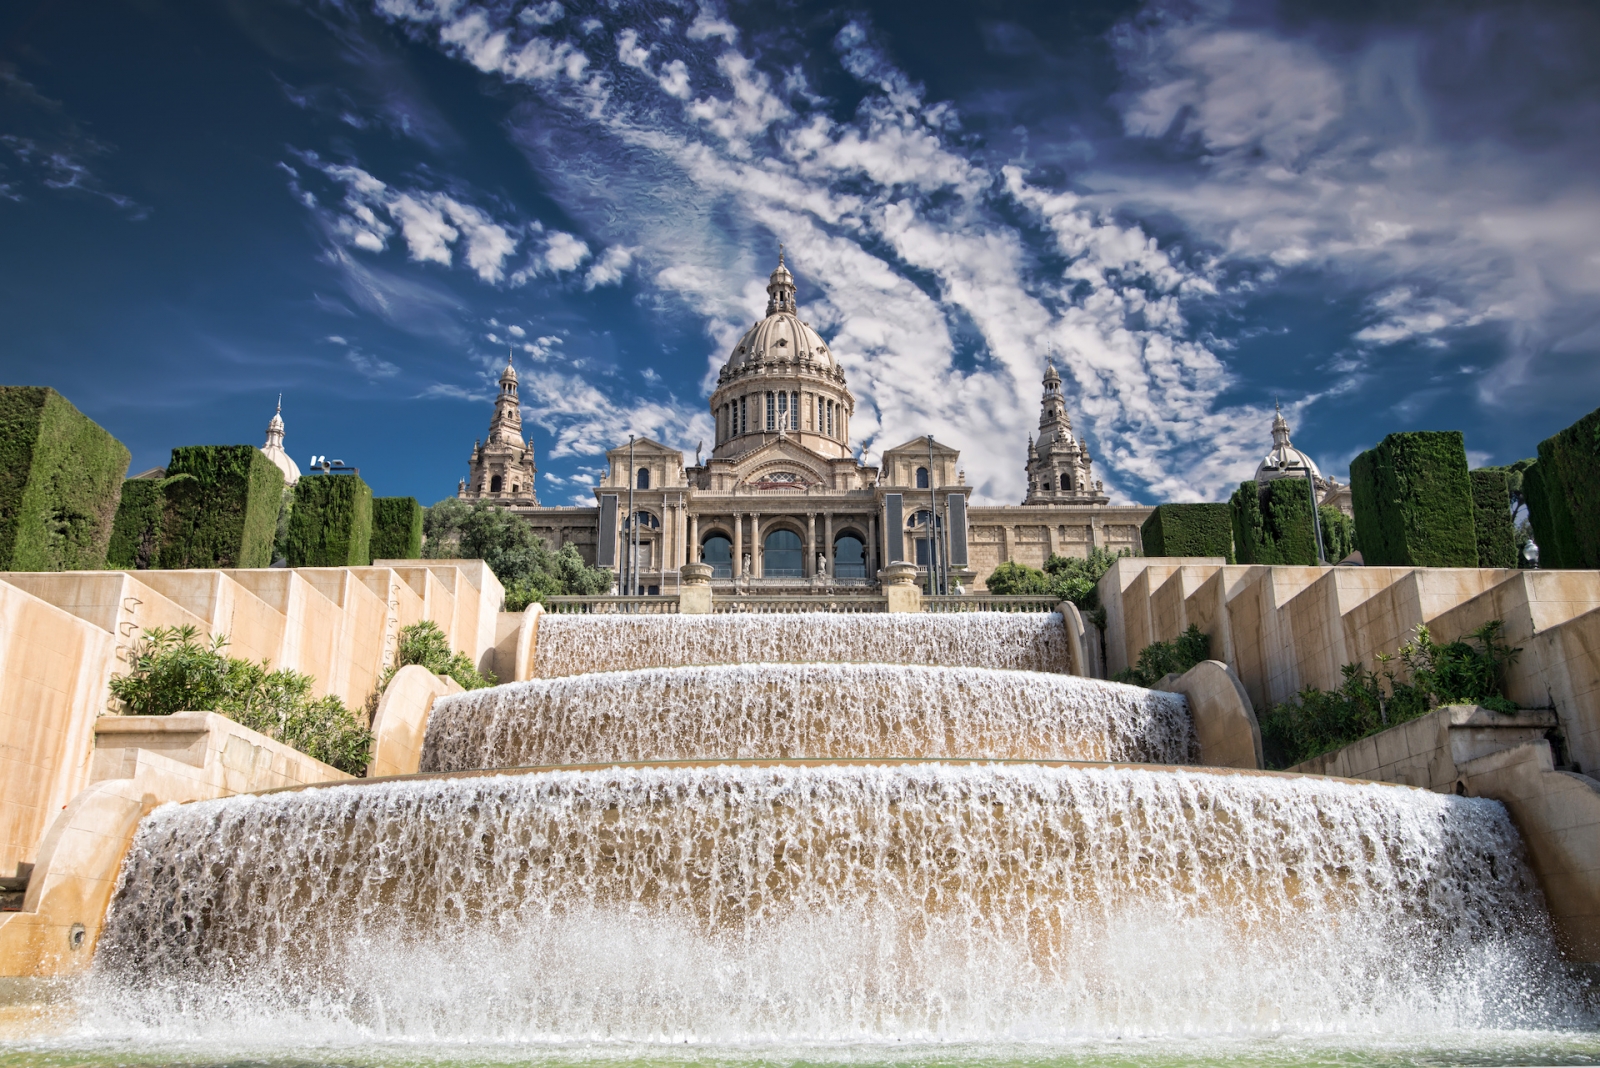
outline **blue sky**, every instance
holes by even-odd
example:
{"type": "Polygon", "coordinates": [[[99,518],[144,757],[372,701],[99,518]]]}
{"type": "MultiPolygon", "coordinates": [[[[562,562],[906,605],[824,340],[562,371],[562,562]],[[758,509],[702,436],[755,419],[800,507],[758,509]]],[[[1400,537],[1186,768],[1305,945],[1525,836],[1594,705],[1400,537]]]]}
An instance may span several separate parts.
{"type": "Polygon", "coordinates": [[[515,352],[545,503],[583,501],[606,448],[637,432],[688,450],[712,436],[705,399],[732,342],[759,314],[780,239],[798,279],[801,309],[844,363],[859,405],[852,429],[869,456],[929,430],[957,447],[981,499],[1016,502],[1045,359],[1061,366],[1073,417],[1114,500],[1221,500],[1267,450],[1273,401],[1282,400],[1300,446],[1341,479],[1352,456],[1394,429],[1463,429],[1474,462],[1510,462],[1600,402],[1600,10],[1591,4],[1225,2],[882,4],[402,0],[20,1],[0,12],[0,307],[6,383],[53,385],[132,448],[134,471],[162,463],[174,444],[260,442],[280,391],[294,457],[323,453],[358,465],[378,494],[451,495],[486,424],[508,344],[515,352]]]}

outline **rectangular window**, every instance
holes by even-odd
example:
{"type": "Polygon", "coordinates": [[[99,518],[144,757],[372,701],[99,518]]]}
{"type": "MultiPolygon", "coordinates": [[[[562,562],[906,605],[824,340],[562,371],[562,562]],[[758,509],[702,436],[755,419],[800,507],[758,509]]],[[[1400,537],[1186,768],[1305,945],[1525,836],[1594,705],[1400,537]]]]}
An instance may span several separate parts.
{"type": "Polygon", "coordinates": [[[792,414],[792,429],[797,431],[801,429],[801,421],[800,392],[792,392],[791,397],[790,410],[792,414]]]}
{"type": "Polygon", "coordinates": [[[778,411],[779,415],[786,414],[788,410],[787,402],[788,398],[786,393],[779,393],[777,397],[778,411]]]}
{"type": "Polygon", "coordinates": [[[834,436],[834,402],[830,401],[827,404],[827,434],[830,438],[834,436]]]}
{"type": "Polygon", "coordinates": [[[817,399],[816,422],[814,429],[820,433],[824,426],[824,399],[818,395],[817,399]]]}
{"type": "Polygon", "coordinates": [[[773,392],[766,392],[766,429],[769,431],[776,429],[775,402],[775,398],[773,392]]]}
{"type": "Polygon", "coordinates": [[[738,421],[740,434],[747,432],[748,419],[747,406],[747,397],[741,397],[738,402],[739,412],[739,417],[738,421]]]}

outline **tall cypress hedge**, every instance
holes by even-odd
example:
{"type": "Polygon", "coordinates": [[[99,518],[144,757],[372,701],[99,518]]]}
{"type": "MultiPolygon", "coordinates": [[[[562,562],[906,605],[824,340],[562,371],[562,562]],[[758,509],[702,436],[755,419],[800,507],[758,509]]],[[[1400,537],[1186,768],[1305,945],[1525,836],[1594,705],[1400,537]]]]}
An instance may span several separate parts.
{"type": "Polygon", "coordinates": [[[417,559],[421,556],[424,510],[416,498],[408,497],[374,498],[372,505],[372,522],[371,559],[417,559]]]}
{"type": "Polygon", "coordinates": [[[44,387],[0,386],[0,570],[35,571],[85,570],[103,568],[123,479],[131,456],[128,449],[54,390],[44,387]]]}
{"type": "Polygon", "coordinates": [[[165,485],[159,561],[160,568],[256,568],[269,566],[284,480],[281,470],[254,445],[180,447],[173,449],[165,485]]]}
{"type": "Polygon", "coordinates": [[[1358,541],[1366,564],[1376,566],[1477,567],[1478,554],[1471,481],[1468,472],[1463,435],[1458,431],[1393,433],[1375,447],[1358,455],[1351,463],[1351,486],[1358,541]]]}
{"type": "Polygon", "coordinates": [[[1545,501],[1545,531],[1534,522],[1534,535],[1541,548],[1541,566],[1600,569],[1600,409],[1596,410],[1539,444],[1537,465],[1545,501]]]}
{"type": "Polygon", "coordinates": [[[290,566],[367,566],[372,559],[370,548],[373,525],[373,499],[370,487],[356,474],[307,474],[295,486],[294,504],[288,527],[287,559],[290,566]]]}
{"type": "Polygon", "coordinates": [[[1533,537],[1540,549],[1540,566],[1547,569],[1575,568],[1576,550],[1571,518],[1558,485],[1554,492],[1547,488],[1546,474],[1549,469],[1544,463],[1536,463],[1524,472],[1523,490],[1533,537]]]}
{"type": "Polygon", "coordinates": [[[1187,503],[1158,505],[1141,526],[1142,551],[1146,557],[1221,557],[1233,563],[1233,534],[1228,506],[1224,504],[1187,503]]]}
{"type": "Polygon", "coordinates": [[[163,478],[139,478],[125,481],[122,486],[121,498],[116,512],[107,553],[107,566],[118,569],[149,569],[159,563],[164,502],[163,478]]]}
{"type": "Polygon", "coordinates": [[[1311,507],[1311,489],[1303,478],[1290,477],[1271,480],[1263,484],[1252,481],[1243,482],[1230,500],[1237,558],[1240,564],[1313,565],[1318,563],[1311,507]]]}
{"type": "Polygon", "coordinates": [[[1515,568],[1517,564],[1517,551],[1511,515],[1510,495],[1506,473],[1501,469],[1478,469],[1470,472],[1474,509],[1474,520],[1478,554],[1478,566],[1486,568],[1515,568]]]}

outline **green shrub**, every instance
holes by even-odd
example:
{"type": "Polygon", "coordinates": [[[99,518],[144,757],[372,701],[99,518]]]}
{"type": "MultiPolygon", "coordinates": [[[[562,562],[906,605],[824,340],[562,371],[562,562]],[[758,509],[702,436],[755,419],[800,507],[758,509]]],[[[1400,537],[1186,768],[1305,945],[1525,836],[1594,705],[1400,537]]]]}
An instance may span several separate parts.
{"type": "Polygon", "coordinates": [[[1399,677],[1390,666],[1395,657],[1379,656],[1380,676],[1358,663],[1343,665],[1344,682],[1333,692],[1307,687],[1293,701],[1274,705],[1259,719],[1267,767],[1282,770],[1422,715],[1443,704],[1472,703],[1503,712],[1516,711],[1516,705],[1503,695],[1503,669],[1516,661],[1522,649],[1510,647],[1501,640],[1502,621],[1494,620],[1461,639],[1442,645],[1433,641],[1427,627],[1418,626],[1415,639],[1401,648],[1398,657],[1409,678],[1399,677]]]}
{"type": "Polygon", "coordinates": [[[107,551],[107,565],[112,568],[145,570],[157,565],[161,544],[161,527],[164,508],[164,478],[141,478],[124,481],[107,551]]]}
{"type": "Polygon", "coordinates": [[[123,445],[50,387],[0,387],[0,570],[31,571],[90,570],[104,568],[109,539],[131,453],[123,445]]]}
{"type": "Polygon", "coordinates": [[[1247,481],[1240,484],[1229,503],[1238,562],[1242,564],[1287,565],[1313,565],[1317,563],[1315,534],[1311,514],[1311,492],[1306,480],[1287,476],[1262,483],[1247,481]]]}
{"type": "Polygon", "coordinates": [[[1128,549],[1114,554],[1103,548],[1094,547],[1086,558],[1051,556],[1042,571],[1014,561],[1003,562],[988,577],[985,584],[989,592],[999,596],[1020,595],[1048,595],[1074,604],[1098,626],[1104,627],[1103,612],[1096,584],[1117,559],[1131,555],[1128,549]]]}
{"type": "Polygon", "coordinates": [[[1395,433],[1387,436],[1378,446],[1355,457],[1350,468],[1356,526],[1365,564],[1375,566],[1477,567],[1477,538],[1473,518],[1472,493],[1462,434],[1457,431],[1395,433]]]}
{"type": "Polygon", "coordinates": [[[1147,518],[1141,528],[1143,554],[1148,557],[1221,557],[1231,564],[1234,559],[1233,530],[1228,504],[1188,503],[1184,504],[1164,504],[1157,506],[1147,518]]]}
{"type": "Polygon", "coordinates": [[[1006,561],[997,566],[985,582],[989,593],[999,596],[1046,595],[1050,593],[1050,577],[1046,572],[1015,561],[1006,561]]]}
{"type": "Polygon", "coordinates": [[[1474,510],[1474,520],[1478,554],[1478,566],[1485,568],[1515,568],[1517,564],[1517,549],[1512,521],[1511,500],[1506,474],[1503,469],[1486,468],[1470,471],[1474,510]]]}
{"type": "MultiPolygon", "coordinates": [[[[1549,565],[1570,568],[1600,568],[1600,408],[1539,444],[1538,461],[1560,563],[1549,565]]],[[[1538,538],[1542,550],[1545,544],[1543,538],[1538,538]]]]}
{"type": "Polygon", "coordinates": [[[1178,638],[1169,642],[1155,642],[1141,650],[1136,664],[1113,675],[1111,680],[1152,688],[1169,673],[1182,674],[1210,657],[1210,636],[1200,631],[1197,625],[1191,624],[1178,638]]]}
{"type": "Polygon", "coordinates": [[[1319,506],[1319,513],[1325,557],[1328,563],[1336,564],[1358,549],[1353,518],[1332,505],[1324,504],[1319,506]]]}
{"type": "Polygon", "coordinates": [[[371,559],[416,559],[421,557],[423,530],[424,510],[416,499],[410,496],[375,498],[372,503],[372,522],[371,559]]]}
{"type": "Polygon", "coordinates": [[[135,715],[168,715],[183,710],[214,711],[351,775],[364,775],[370,755],[371,734],[335,696],[313,697],[314,678],[291,670],[271,670],[266,660],[258,664],[225,656],[226,639],[218,635],[208,644],[201,642],[194,626],[147,629],[136,647],[130,674],[111,679],[110,692],[135,715]]]}
{"type": "Polygon", "coordinates": [[[395,673],[402,667],[414,664],[422,666],[434,674],[452,678],[466,690],[495,686],[498,680],[492,672],[479,673],[466,653],[451,652],[447,636],[433,621],[422,621],[402,629],[399,638],[394,665],[384,673],[379,690],[385,689],[395,673]]]}
{"type": "Polygon", "coordinates": [[[370,545],[373,522],[373,500],[370,487],[356,474],[318,474],[304,476],[296,483],[292,513],[288,527],[286,559],[290,567],[320,567],[365,566],[371,562],[370,545]]]}
{"type": "Polygon", "coordinates": [[[1540,566],[1547,569],[1576,568],[1577,551],[1572,519],[1559,485],[1552,487],[1550,483],[1555,481],[1551,465],[1536,463],[1525,472],[1523,485],[1532,536],[1540,548],[1540,566]]]}
{"type": "Polygon", "coordinates": [[[283,486],[283,473],[255,446],[192,446],[173,449],[165,485],[159,561],[160,568],[256,568],[270,566],[283,486]]]}
{"type": "Polygon", "coordinates": [[[564,545],[559,552],[551,552],[524,520],[501,507],[480,500],[471,504],[448,497],[428,509],[424,522],[427,539],[423,554],[427,558],[458,557],[484,560],[502,584],[506,594],[505,611],[520,611],[548,596],[565,595],[589,596],[606,593],[611,588],[611,572],[586,566],[574,545],[564,545]]]}

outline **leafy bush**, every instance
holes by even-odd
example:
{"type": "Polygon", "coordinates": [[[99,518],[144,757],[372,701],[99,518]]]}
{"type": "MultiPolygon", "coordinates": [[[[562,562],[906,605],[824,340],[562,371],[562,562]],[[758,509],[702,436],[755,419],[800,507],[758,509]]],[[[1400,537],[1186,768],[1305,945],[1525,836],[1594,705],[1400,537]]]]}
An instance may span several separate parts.
{"type": "Polygon", "coordinates": [[[1190,503],[1158,505],[1140,527],[1143,552],[1146,557],[1221,557],[1231,564],[1234,559],[1233,528],[1228,504],[1190,503]]]}
{"type": "Polygon", "coordinates": [[[384,673],[379,689],[385,689],[395,673],[402,667],[413,664],[422,666],[434,674],[452,678],[467,690],[489,687],[498,684],[493,672],[479,673],[466,653],[451,652],[447,636],[433,621],[422,621],[402,629],[399,637],[395,663],[384,673]]]}
{"type": "Polygon", "coordinates": [[[185,710],[214,711],[349,774],[364,775],[369,758],[372,735],[336,696],[312,697],[313,677],[290,670],[272,670],[265,660],[259,664],[225,656],[226,639],[217,635],[208,645],[199,640],[196,628],[187,626],[145,630],[135,651],[130,674],[110,680],[111,693],[135,715],[166,715],[185,710]]]}
{"type": "Polygon", "coordinates": [[[86,570],[103,568],[122,483],[131,456],[127,448],[51,388],[0,386],[0,570],[35,571],[86,570]]]}
{"type": "Polygon", "coordinates": [[[1051,593],[1050,577],[1046,572],[1015,561],[1007,561],[998,565],[985,582],[989,592],[998,596],[1047,595],[1051,593]]]}
{"type": "Polygon", "coordinates": [[[1470,471],[1474,508],[1474,518],[1479,568],[1513,568],[1517,566],[1517,549],[1512,521],[1512,506],[1507,476],[1504,469],[1487,468],[1470,471]]]}
{"type": "Polygon", "coordinates": [[[1267,766],[1278,769],[1290,767],[1393,726],[1421,716],[1443,704],[1472,703],[1503,712],[1514,712],[1517,706],[1503,694],[1503,668],[1515,662],[1521,651],[1501,641],[1502,620],[1493,620],[1465,637],[1442,645],[1434,642],[1426,626],[1418,626],[1415,639],[1402,647],[1397,655],[1407,677],[1402,677],[1389,667],[1396,657],[1378,656],[1380,675],[1358,663],[1343,665],[1344,681],[1337,690],[1325,691],[1312,687],[1302,690],[1294,701],[1274,705],[1259,719],[1267,766]]]}
{"type": "Polygon", "coordinates": [[[1200,631],[1197,625],[1191,624],[1178,638],[1169,642],[1155,642],[1141,650],[1136,664],[1113,675],[1111,680],[1152,688],[1165,676],[1172,673],[1182,674],[1210,657],[1210,636],[1200,631]]]}
{"type": "Polygon", "coordinates": [[[506,589],[505,611],[521,611],[551,595],[601,595],[611,588],[612,576],[608,570],[586,566],[574,545],[565,545],[557,552],[551,552],[525,521],[501,507],[480,500],[471,504],[450,497],[429,508],[423,524],[427,540],[422,554],[428,558],[482,558],[506,589]]]}
{"type": "Polygon", "coordinates": [[[158,566],[162,568],[256,568],[270,565],[284,485],[283,473],[254,445],[178,447],[172,450],[164,492],[164,510],[161,524],[162,542],[158,566]]]}
{"type": "Polygon", "coordinates": [[[1073,603],[1099,626],[1103,626],[1103,613],[1096,584],[1117,559],[1130,555],[1130,551],[1125,549],[1116,554],[1097,546],[1091,550],[1087,558],[1066,557],[1052,554],[1042,571],[1014,561],[1002,563],[990,574],[985,584],[989,592],[999,596],[1022,595],[1047,595],[1073,603]]]}
{"type": "Polygon", "coordinates": [[[366,566],[371,562],[370,547],[373,519],[373,501],[370,487],[356,474],[330,474],[303,475],[294,488],[293,508],[288,526],[286,559],[291,567],[366,566]]]}
{"type": "Polygon", "coordinates": [[[1551,464],[1537,462],[1525,471],[1523,484],[1531,533],[1540,548],[1540,566],[1546,569],[1573,568],[1579,566],[1575,531],[1571,515],[1551,464]]]}
{"type": "Polygon", "coordinates": [[[1285,477],[1261,483],[1252,480],[1241,483],[1230,501],[1236,555],[1239,564],[1276,565],[1313,565],[1317,563],[1315,533],[1312,521],[1310,489],[1304,479],[1285,477]]]}
{"type": "Polygon", "coordinates": [[[1535,524],[1535,532],[1542,551],[1548,544],[1556,551],[1548,564],[1541,558],[1541,565],[1570,568],[1600,568],[1600,408],[1539,444],[1537,464],[1546,501],[1545,519],[1550,529],[1541,533],[1535,524]]]}
{"type": "Polygon", "coordinates": [[[1394,433],[1387,436],[1376,447],[1358,455],[1350,465],[1353,502],[1357,532],[1365,563],[1374,566],[1477,567],[1478,556],[1471,487],[1462,435],[1459,431],[1394,433]]]}
{"type": "Polygon", "coordinates": [[[416,559],[421,557],[424,510],[416,499],[408,496],[375,498],[372,503],[372,516],[371,559],[416,559]]]}
{"type": "Polygon", "coordinates": [[[157,564],[161,541],[161,525],[164,506],[164,478],[140,478],[125,481],[122,486],[121,498],[115,516],[107,552],[107,566],[119,569],[148,569],[157,564]]]}

